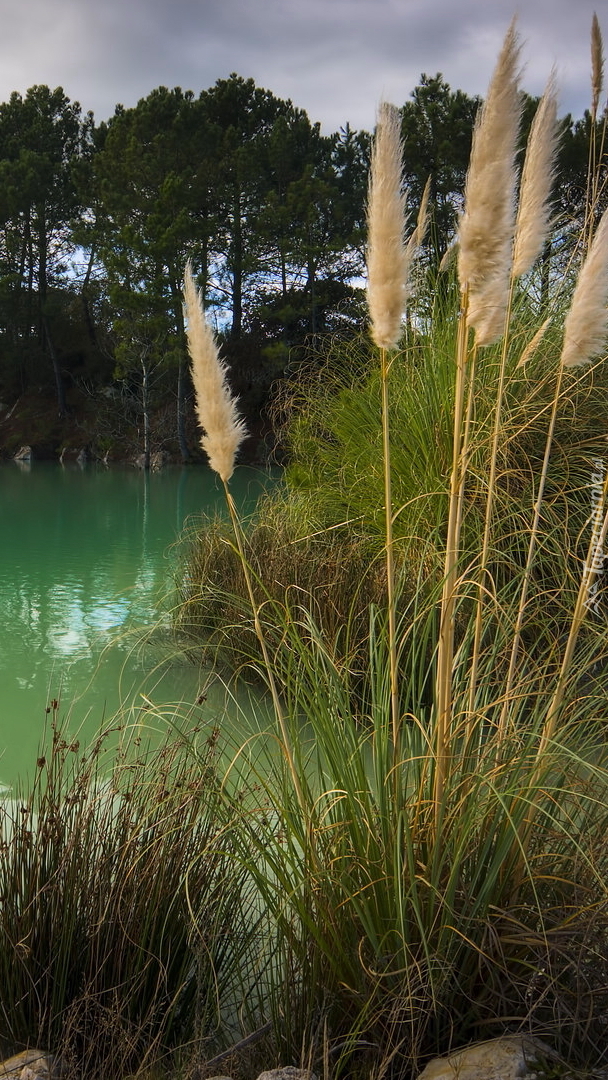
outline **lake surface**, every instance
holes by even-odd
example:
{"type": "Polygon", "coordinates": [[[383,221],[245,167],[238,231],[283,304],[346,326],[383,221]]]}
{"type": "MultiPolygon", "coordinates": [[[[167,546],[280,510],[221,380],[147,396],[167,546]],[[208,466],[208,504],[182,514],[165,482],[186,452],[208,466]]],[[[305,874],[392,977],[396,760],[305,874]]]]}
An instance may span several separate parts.
{"type": "MultiPolygon", "coordinates": [[[[206,699],[198,709],[207,720],[224,709],[225,690],[216,679],[210,689],[204,685],[207,675],[180,654],[171,631],[170,607],[177,562],[175,543],[184,526],[225,509],[223,490],[212,472],[205,467],[171,468],[149,475],[131,468],[65,467],[50,462],[21,466],[11,462],[0,466],[0,616],[3,636],[0,657],[0,784],[13,785],[17,778],[32,774],[42,740],[52,717],[86,743],[122,709],[132,722],[159,729],[177,701],[192,709],[204,686],[206,699]]],[[[238,468],[231,482],[232,494],[243,512],[250,511],[270,478],[260,470],[238,468]]]]}

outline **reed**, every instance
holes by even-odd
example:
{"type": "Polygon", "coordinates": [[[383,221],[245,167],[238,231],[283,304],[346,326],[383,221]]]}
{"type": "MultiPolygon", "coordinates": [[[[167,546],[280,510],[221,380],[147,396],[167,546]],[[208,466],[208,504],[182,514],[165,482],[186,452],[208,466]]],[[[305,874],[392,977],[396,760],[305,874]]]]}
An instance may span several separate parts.
{"type": "Polygon", "coordinates": [[[601,137],[598,145],[597,115],[604,82],[604,54],[602,33],[597,15],[594,11],[591,29],[591,89],[592,93],[590,123],[589,160],[588,161],[586,223],[584,240],[586,252],[590,247],[593,239],[600,187],[600,165],[603,155],[606,131],[606,116],[601,127],[601,137]]]}
{"type": "Polygon", "coordinates": [[[260,606],[255,596],[253,579],[245,550],[245,539],[235,504],[228,487],[228,482],[233,472],[237,450],[245,435],[245,428],[238,415],[236,404],[227,385],[225,368],[219,356],[212,331],[206,320],[202,300],[194,285],[189,263],[185,270],[184,291],[188,346],[190,352],[198,415],[203,429],[201,444],[208,454],[210,467],[218,473],[223,484],[228,509],[254,621],[255,631],[262,653],[265,673],[282,739],[282,746],[296,789],[300,789],[300,780],[293,752],[291,737],[286,724],[265,636],[260,617],[260,606]]]}
{"type": "Polygon", "coordinates": [[[551,228],[551,193],[555,175],[555,162],[558,144],[556,73],[552,72],[536,112],[529,136],[521,179],[518,208],[515,226],[512,265],[512,278],[518,278],[530,270],[541,253],[551,228]]]}
{"type": "MultiPolygon", "coordinates": [[[[557,96],[554,72],[552,72],[532,124],[523,167],[513,242],[513,253],[508,296],[503,329],[501,357],[495,406],[482,546],[479,563],[479,585],[475,623],[475,637],[470,682],[469,707],[472,714],[476,688],[478,659],[483,629],[483,610],[486,592],[493,590],[487,574],[490,541],[495,507],[496,475],[502,420],[505,384],[509,354],[509,324],[511,320],[514,290],[517,279],[530,270],[541,253],[549,231],[551,208],[550,200],[557,146],[557,96]]],[[[536,507],[542,506],[551,442],[549,438],[545,453],[545,463],[541,476],[536,507]]],[[[514,665],[519,646],[517,630],[514,635],[511,664],[505,695],[505,710],[509,699],[514,665]]],[[[535,549],[537,521],[531,532],[528,551],[528,563],[535,549]]],[[[536,332],[527,348],[528,355],[536,349],[539,338],[536,332]]],[[[521,597],[522,611],[526,601],[526,582],[523,583],[521,597]]],[[[559,386],[558,382],[554,402],[555,409],[559,398],[559,386]]]]}
{"type": "Polygon", "coordinates": [[[453,448],[437,667],[437,728],[435,810],[437,825],[442,812],[443,793],[451,739],[452,711],[451,683],[454,655],[456,595],[463,499],[469,451],[468,444],[469,422],[465,423],[466,394],[472,409],[475,355],[469,352],[468,329],[475,328],[475,347],[491,344],[503,334],[508,310],[515,208],[514,197],[516,179],[515,162],[520,114],[518,87],[519,46],[513,21],[507,34],[475,129],[465,189],[465,206],[459,231],[458,273],[462,299],[457,340],[453,428],[453,448]]]}
{"type": "Polygon", "coordinates": [[[465,187],[465,206],[459,229],[458,275],[462,291],[466,298],[465,316],[468,326],[475,328],[477,345],[489,345],[503,334],[512,259],[512,244],[515,221],[516,157],[521,108],[518,65],[520,50],[514,20],[506,36],[474,133],[470,160],[465,187]]]}
{"type": "Polygon", "coordinates": [[[171,737],[154,749],[141,746],[141,732],[129,743],[127,732],[118,756],[103,734],[90,749],[81,748],[55,725],[41,749],[31,786],[1,803],[2,855],[0,862],[0,964],[4,989],[0,1018],[0,1040],[5,1056],[30,1045],[47,1047],[64,1062],[66,1076],[113,1077],[155,1068],[179,1054],[196,1057],[221,1028],[220,1001],[226,1001],[237,984],[248,932],[241,905],[246,902],[247,884],[231,857],[226,821],[220,813],[220,775],[216,768],[217,735],[201,737],[196,762],[180,740],[171,737]]]}
{"type": "Polygon", "coordinates": [[[401,120],[399,110],[384,102],[380,108],[373,147],[369,181],[368,222],[367,289],[372,338],[380,350],[382,395],[381,402],[382,418],[386,549],[387,604],[389,626],[389,650],[391,673],[391,709],[394,746],[398,743],[399,719],[393,526],[393,508],[390,451],[389,412],[389,372],[392,362],[388,354],[398,346],[402,331],[401,323],[405,305],[409,266],[412,256],[411,250],[404,240],[405,218],[405,196],[402,190],[402,163],[401,120]]]}
{"type": "Polygon", "coordinates": [[[561,363],[565,368],[583,367],[603,354],[608,336],[608,214],[604,213],[578,278],[570,309],[565,321],[561,363]]]}
{"type": "Polygon", "coordinates": [[[404,312],[408,279],[408,252],[404,237],[405,221],[405,196],[402,186],[402,159],[401,120],[399,110],[385,101],[379,109],[370,170],[368,213],[367,291],[372,337],[379,349],[389,351],[397,348],[402,332],[402,317],[404,312]]]}

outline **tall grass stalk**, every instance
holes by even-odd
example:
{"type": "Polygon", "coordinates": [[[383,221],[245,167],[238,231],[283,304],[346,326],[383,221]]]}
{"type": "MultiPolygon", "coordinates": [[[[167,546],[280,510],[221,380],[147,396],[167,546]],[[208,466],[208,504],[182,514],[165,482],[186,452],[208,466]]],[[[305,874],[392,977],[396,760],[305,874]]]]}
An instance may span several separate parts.
{"type": "Polygon", "coordinates": [[[540,522],[544,504],[545,492],[558,412],[562,400],[561,391],[564,366],[560,365],[558,370],[546,440],[542,465],[533,512],[533,518],[528,541],[525,566],[520,586],[516,618],[513,629],[505,688],[498,729],[499,743],[504,740],[509,720],[509,712],[512,705],[512,695],[517,673],[522,631],[532,576],[533,563],[538,539],[540,522]]]}
{"type": "Polygon", "coordinates": [[[396,631],[395,582],[389,419],[389,374],[391,363],[389,355],[398,345],[402,331],[402,323],[412,251],[405,244],[405,197],[402,187],[402,164],[401,115],[395,107],[385,102],[380,105],[373,147],[369,181],[368,214],[367,288],[372,338],[380,350],[385,519],[386,537],[387,600],[389,627],[391,682],[391,709],[394,747],[397,747],[400,718],[399,711],[396,631]]]}
{"type": "Polygon", "coordinates": [[[389,374],[390,366],[386,350],[381,349],[381,380],[382,396],[381,400],[383,443],[384,489],[386,529],[386,558],[387,606],[389,627],[391,687],[391,711],[394,747],[396,754],[400,721],[400,713],[398,681],[396,614],[395,569],[393,525],[393,509],[391,475],[389,409],[389,374]]]}
{"type": "MultiPolygon", "coordinates": [[[[454,618],[460,549],[460,523],[466,471],[466,452],[463,448],[463,418],[468,365],[468,326],[475,328],[477,345],[489,344],[504,332],[504,323],[508,300],[514,223],[515,160],[521,106],[518,95],[518,69],[519,46],[513,21],[506,36],[475,130],[465,189],[465,207],[460,227],[458,269],[463,301],[460,314],[461,326],[457,342],[453,453],[442,603],[437,666],[437,748],[435,806],[437,822],[440,818],[451,734],[452,712],[452,673],[454,654],[454,618]]],[[[468,391],[472,402],[473,384],[470,378],[468,391]]]]}
{"type": "MultiPolygon", "coordinates": [[[[605,348],[608,337],[608,211],[605,211],[579,276],[565,324],[561,363],[561,367],[582,367],[592,362],[605,348]]],[[[608,513],[598,536],[596,520],[594,516],[587,558],[584,565],[563,658],[543,730],[539,753],[543,751],[555,731],[565,686],[581,626],[584,619],[589,590],[600,567],[596,565],[595,551],[601,550],[608,527],[608,513]]],[[[602,495],[602,506],[606,498],[606,487],[602,495]]]]}
{"type": "MultiPolygon", "coordinates": [[[[511,649],[503,706],[501,711],[500,730],[503,736],[516,675],[523,622],[531,579],[532,567],[544,497],[557,414],[560,403],[564,368],[583,367],[591,363],[604,349],[608,335],[608,317],[606,313],[608,298],[607,276],[608,260],[608,213],[604,213],[579,275],[565,324],[560,366],[558,372],[534,514],[511,649]]],[[[586,568],[582,576],[577,601],[555,694],[545,726],[546,735],[543,739],[543,745],[553,732],[580,625],[585,614],[584,599],[590,582],[586,582],[586,568]]]]}
{"type": "Polygon", "coordinates": [[[245,552],[243,534],[235,505],[227,485],[234,469],[236,453],[246,434],[245,427],[238,414],[237,407],[228,387],[225,368],[220,359],[213,333],[206,320],[202,300],[194,284],[191,267],[189,263],[185,269],[184,292],[188,343],[191,359],[198,413],[203,432],[201,443],[209,457],[209,463],[222,481],[254,619],[255,631],[263,654],[264,668],[272,698],[277,721],[281,731],[283,748],[296,789],[301,795],[300,780],[294,757],[290,734],[287,729],[265,637],[259,615],[259,606],[255,597],[250,569],[245,552]]]}
{"type": "Polygon", "coordinates": [[[593,515],[591,535],[586,559],[583,565],[578,592],[562,661],[556,681],[555,688],[547,712],[539,745],[539,756],[541,756],[550,740],[554,737],[566,686],[578,638],[588,607],[591,590],[594,580],[603,570],[603,551],[608,531],[608,508],[603,514],[603,521],[601,515],[605,506],[608,493],[608,475],[603,487],[600,503],[593,515]],[[597,516],[598,510],[600,517],[600,523],[597,516]]]}
{"type": "Polygon", "coordinates": [[[595,11],[592,18],[591,35],[591,82],[592,98],[591,103],[589,153],[588,161],[585,236],[585,251],[589,251],[593,239],[596,213],[599,193],[599,171],[598,166],[602,159],[606,127],[605,118],[602,130],[602,137],[600,151],[598,157],[597,134],[597,122],[598,108],[604,83],[604,55],[602,33],[597,15],[595,11]]]}
{"type": "MultiPolygon", "coordinates": [[[[486,580],[494,509],[497,462],[502,423],[502,413],[509,352],[509,326],[511,321],[514,289],[517,278],[529,271],[540,254],[549,231],[550,219],[550,198],[555,168],[555,157],[557,149],[557,97],[555,77],[552,73],[540,102],[530,131],[522,173],[513,244],[513,251],[509,290],[503,329],[499,376],[496,396],[483,535],[479,568],[479,581],[475,625],[475,636],[470,681],[469,708],[472,725],[483,624],[483,607],[486,593],[491,587],[491,582],[486,580]]],[[[533,528],[530,541],[533,547],[537,529],[533,528]]],[[[541,477],[540,503],[543,499],[544,482],[541,477]]],[[[505,696],[505,703],[508,699],[509,687],[505,696]]]]}
{"type": "Polygon", "coordinates": [[[464,488],[463,423],[467,380],[468,342],[467,307],[468,301],[467,290],[465,285],[459,319],[456,360],[456,373],[453,432],[453,452],[450,487],[447,533],[445,547],[445,561],[438,648],[436,688],[436,703],[437,717],[436,728],[434,805],[437,829],[442,815],[445,780],[449,769],[449,750],[451,738],[452,710],[452,674],[454,655],[454,631],[457,579],[460,550],[459,546],[464,488]]]}

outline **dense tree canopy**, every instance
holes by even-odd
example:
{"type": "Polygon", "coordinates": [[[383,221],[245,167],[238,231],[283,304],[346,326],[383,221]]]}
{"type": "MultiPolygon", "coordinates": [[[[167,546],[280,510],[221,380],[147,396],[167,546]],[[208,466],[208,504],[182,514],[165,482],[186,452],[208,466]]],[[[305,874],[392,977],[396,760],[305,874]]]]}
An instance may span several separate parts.
{"type": "Polygon", "coordinates": [[[10,349],[19,377],[24,381],[30,360],[38,361],[44,356],[50,360],[54,372],[60,413],[65,412],[65,399],[57,355],[53,319],[52,288],[65,276],[68,260],[74,246],[72,223],[85,208],[78,195],[73,170],[75,161],[85,155],[92,127],[92,117],[81,120],[80,105],[70,102],[60,87],[52,92],[47,86],[34,86],[23,97],[14,92],[8,102],[0,105],[0,321],[5,349],[10,349]]]}
{"type": "Polygon", "coordinates": [[[432,77],[422,73],[421,80],[402,109],[402,129],[405,178],[408,185],[412,212],[416,213],[426,182],[430,178],[431,192],[430,199],[431,217],[429,233],[429,246],[435,257],[435,261],[439,261],[453,238],[470,154],[472,134],[476,114],[481,102],[479,98],[472,98],[459,90],[453,92],[439,73],[432,77]]]}
{"type": "MultiPolygon", "coordinates": [[[[189,454],[186,418],[189,389],[181,295],[183,268],[190,258],[209,314],[222,341],[233,383],[249,413],[257,414],[273,380],[294,364],[312,335],[360,333],[365,324],[363,290],[366,192],[371,135],[348,127],[327,136],[300,108],[234,73],[199,94],[159,86],[130,110],[118,105],[112,118],[98,125],[59,89],[36,86],[0,105],[0,399],[9,401],[35,386],[53,388],[60,416],[67,413],[74,388],[92,395],[103,392],[141,416],[146,431],[150,413],[168,402],[173,415],[171,442],[185,460],[189,454]]],[[[431,224],[426,243],[427,265],[433,273],[456,229],[478,100],[448,86],[440,74],[423,76],[402,109],[404,180],[414,216],[428,177],[431,184],[431,224]]],[[[588,115],[578,122],[565,117],[555,200],[563,216],[581,217],[592,119],[588,115]]],[[[523,120],[529,124],[536,102],[527,98],[523,120]]]]}

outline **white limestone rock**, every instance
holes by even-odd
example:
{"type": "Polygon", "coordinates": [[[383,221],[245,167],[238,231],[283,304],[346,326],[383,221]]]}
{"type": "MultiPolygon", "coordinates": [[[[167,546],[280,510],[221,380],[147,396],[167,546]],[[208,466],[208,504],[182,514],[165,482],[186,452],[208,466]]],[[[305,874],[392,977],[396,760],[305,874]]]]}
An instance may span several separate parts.
{"type": "Polygon", "coordinates": [[[475,1044],[455,1052],[445,1057],[432,1059],[419,1076],[418,1080],[518,1080],[535,1077],[538,1062],[548,1058],[554,1059],[555,1055],[551,1049],[539,1040],[529,1036],[512,1035],[498,1038],[475,1044]]]}

